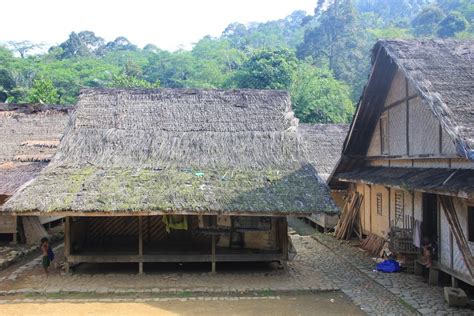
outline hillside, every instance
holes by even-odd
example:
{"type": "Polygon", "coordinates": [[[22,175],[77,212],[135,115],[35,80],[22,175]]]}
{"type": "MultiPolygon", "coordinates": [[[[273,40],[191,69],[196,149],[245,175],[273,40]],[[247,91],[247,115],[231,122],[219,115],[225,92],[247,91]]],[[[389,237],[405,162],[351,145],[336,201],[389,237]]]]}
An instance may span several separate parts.
{"type": "Polygon", "coordinates": [[[296,115],[304,122],[341,123],[349,121],[366,80],[370,64],[369,51],[378,38],[447,37],[474,38],[474,4],[469,0],[346,0],[330,1],[318,0],[313,14],[309,15],[302,11],[296,11],[282,19],[263,23],[252,23],[248,25],[232,22],[217,39],[207,36],[196,43],[191,50],[165,51],[151,44],[139,48],[122,36],[109,43],[91,31],[74,32],[60,45],[51,47],[46,54],[34,55],[27,53],[38,48],[36,44],[27,42],[9,43],[9,49],[0,47],[0,102],[35,102],[65,104],[73,104],[81,87],[111,87],[230,88],[282,89],[290,91],[296,115]]]}

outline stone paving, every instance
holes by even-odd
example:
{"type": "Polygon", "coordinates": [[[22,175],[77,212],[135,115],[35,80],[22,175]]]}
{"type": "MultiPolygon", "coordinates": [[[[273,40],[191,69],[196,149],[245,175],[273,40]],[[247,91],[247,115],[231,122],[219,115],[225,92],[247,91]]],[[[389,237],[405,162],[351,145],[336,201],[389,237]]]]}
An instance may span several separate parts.
{"type": "Polygon", "coordinates": [[[14,244],[5,244],[0,246],[0,269],[4,269],[12,264],[22,257],[31,253],[32,253],[38,249],[38,245],[31,246],[20,244],[12,245],[14,244]]]}
{"type": "Polygon", "coordinates": [[[450,307],[445,303],[443,293],[443,287],[429,285],[425,279],[419,276],[407,273],[383,273],[374,271],[375,264],[371,258],[367,253],[362,251],[351,242],[342,242],[330,236],[321,233],[317,233],[312,236],[322,244],[323,244],[348,264],[352,265],[363,274],[395,295],[409,305],[417,310],[421,314],[434,315],[474,315],[474,310],[466,308],[458,308],[450,307]]]}
{"type": "MultiPolygon", "coordinates": [[[[6,302],[11,298],[22,301],[17,296],[27,294],[39,295],[52,294],[62,294],[66,300],[71,293],[96,293],[90,299],[131,299],[120,295],[141,294],[137,299],[164,299],[155,297],[145,298],[146,295],[174,296],[186,293],[194,297],[217,296],[238,297],[256,293],[274,296],[293,291],[314,292],[340,290],[369,315],[413,315],[417,314],[470,315],[474,314],[472,310],[448,308],[443,300],[441,287],[428,286],[422,278],[403,273],[393,274],[385,274],[373,272],[374,263],[366,253],[348,243],[342,243],[327,235],[314,233],[312,228],[300,221],[290,223],[296,230],[291,231],[293,243],[298,253],[294,261],[290,262],[286,270],[272,268],[237,271],[221,271],[216,274],[205,272],[188,272],[178,273],[155,270],[143,275],[127,273],[76,273],[68,276],[58,270],[47,279],[42,274],[38,258],[6,275],[0,274],[0,303],[6,302]]],[[[62,246],[57,246],[55,251],[60,259],[62,246]]],[[[33,299],[29,297],[21,299],[33,299]]]]}

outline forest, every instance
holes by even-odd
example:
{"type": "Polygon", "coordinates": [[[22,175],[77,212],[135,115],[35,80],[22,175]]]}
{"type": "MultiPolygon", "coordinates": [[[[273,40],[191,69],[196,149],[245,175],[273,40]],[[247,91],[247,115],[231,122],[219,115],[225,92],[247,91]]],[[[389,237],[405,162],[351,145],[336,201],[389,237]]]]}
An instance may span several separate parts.
{"type": "Polygon", "coordinates": [[[190,88],[235,88],[280,89],[289,91],[296,116],[303,122],[342,123],[350,121],[368,75],[370,64],[371,48],[379,38],[443,38],[474,39],[474,1],[464,0],[316,0],[314,12],[308,15],[303,11],[296,11],[279,20],[249,24],[233,23],[227,26],[219,37],[204,36],[189,50],[166,51],[150,43],[141,49],[122,36],[108,42],[90,30],[71,33],[67,39],[57,46],[50,47],[45,54],[31,54],[37,45],[28,41],[12,42],[0,49],[0,102],[21,103],[74,104],[81,88],[85,87],[190,88]]]}

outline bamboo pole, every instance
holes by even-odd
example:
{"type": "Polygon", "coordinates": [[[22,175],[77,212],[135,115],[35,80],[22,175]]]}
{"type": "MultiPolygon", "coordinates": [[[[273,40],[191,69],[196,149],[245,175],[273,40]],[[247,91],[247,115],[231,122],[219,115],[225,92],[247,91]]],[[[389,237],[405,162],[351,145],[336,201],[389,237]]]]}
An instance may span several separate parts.
{"type": "Polygon", "coordinates": [[[213,233],[212,237],[212,241],[211,258],[211,271],[212,273],[216,273],[216,237],[213,233]]]}
{"type": "MultiPolygon", "coordinates": [[[[139,256],[143,256],[143,217],[141,216],[138,217],[139,233],[139,256]]],[[[139,262],[139,274],[143,274],[143,261],[139,262]]]]}

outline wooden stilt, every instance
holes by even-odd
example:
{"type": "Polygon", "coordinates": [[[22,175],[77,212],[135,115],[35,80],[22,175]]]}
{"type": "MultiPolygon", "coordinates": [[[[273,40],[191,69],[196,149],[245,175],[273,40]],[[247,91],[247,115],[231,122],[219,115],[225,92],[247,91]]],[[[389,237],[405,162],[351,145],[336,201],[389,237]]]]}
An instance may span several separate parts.
{"type": "Polygon", "coordinates": [[[71,231],[70,225],[71,225],[70,221],[70,217],[69,216],[65,218],[64,237],[64,246],[65,266],[65,271],[67,274],[70,273],[70,268],[69,257],[71,253],[70,245],[71,231]]]}
{"type": "MultiPolygon", "coordinates": [[[[143,217],[141,216],[138,217],[139,231],[139,256],[143,256],[143,217]]],[[[139,262],[139,274],[143,274],[143,262],[139,262]]]]}
{"type": "Polygon", "coordinates": [[[216,273],[216,236],[214,235],[212,235],[212,243],[211,260],[211,271],[212,273],[216,273]]]}
{"type": "Polygon", "coordinates": [[[13,239],[12,242],[13,244],[17,244],[17,232],[13,233],[13,237],[12,235],[13,239]]]}
{"type": "Polygon", "coordinates": [[[452,286],[453,288],[457,288],[459,287],[459,283],[457,278],[453,276],[451,276],[451,280],[452,286]]]}
{"type": "Polygon", "coordinates": [[[289,244],[288,243],[288,226],[286,217],[280,219],[280,223],[279,227],[280,233],[281,249],[283,254],[283,257],[287,259],[288,257],[289,244]]]}

